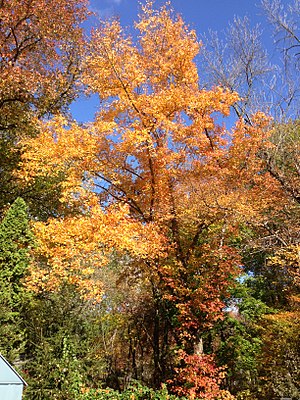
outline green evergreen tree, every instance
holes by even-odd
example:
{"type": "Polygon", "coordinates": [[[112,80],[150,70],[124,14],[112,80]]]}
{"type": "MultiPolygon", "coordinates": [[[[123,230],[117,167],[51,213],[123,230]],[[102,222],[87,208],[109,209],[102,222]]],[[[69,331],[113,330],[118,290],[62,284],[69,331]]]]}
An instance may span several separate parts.
{"type": "Polygon", "coordinates": [[[30,250],[34,244],[34,239],[29,224],[29,219],[26,204],[22,198],[17,198],[11,206],[0,224],[0,352],[8,358],[12,362],[18,359],[24,345],[24,333],[22,327],[22,314],[24,310],[24,303],[28,296],[23,287],[22,280],[30,261],[30,250]]]}

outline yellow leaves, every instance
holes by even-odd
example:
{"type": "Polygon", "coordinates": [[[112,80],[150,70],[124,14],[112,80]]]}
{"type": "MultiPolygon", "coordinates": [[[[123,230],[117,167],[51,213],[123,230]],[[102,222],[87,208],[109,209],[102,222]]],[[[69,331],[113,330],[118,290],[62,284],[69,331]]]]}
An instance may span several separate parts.
{"type": "Polygon", "coordinates": [[[99,121],[97,127],[99,133],[95,133],[92,127],[88,128],[81,127],[75,123],[69,123],[61,116],[57,116],[50,121],[46,122],[36,121],[36,125],[40,132],[38,136],[34,138],[29,138],[22,140],[20,144],[24,150],[22,156],[22,162],[20,170],[16,172],[17,177],[26,183],[30,182],[37,177],[57,176],[58,180],[63,178],[61,185],[63,187],[61,201],[72,201],[72,196],[80,197],[85,195],[86,190],[82,186],[83,178],[85,181],[85,187],[87,188],[89,180],[91,185],[92,183],[90,172],[101,168],[101,164],[97,158],[97,154],[106,147],[105,139],[100,135],[105,131],[111,132],[114,128],[114,123],[99,121]]]}
{"type": "MultiPolygon", "coordinates": [[[[105,22],[93,35],[89,55],[86,60],[84,81],[92,91],[98,92],[101,98],[118,97],[119,101],[124,103],[133,108],[135,112],[139,112],[141,117],[148,111],[138,106],[140,95],[144,94],[148,96],[152,94],[158,95],[161,91],[165,92],[168,88],[172,89],[179,87],[195,91],[198,89],[198,77],[196,65],[193,60],[199,51],[199,46],[194,32],[188,30],[180,17],[174,18],[171,12],[164,7],[158,13],[150,12],[151,3],[147,3],[140,21],[135,27],[141,32],[139,44],[135,46],[130,38],[126,37],[118,21],[105,22]]],[[[158,97],[157,104],[161,103],[158,97]]]]}
{"type": "Polygon", "coordinates": [[[210,114],[217,111],[227,116],[229,116],[230,108],[239,98],[238,94],[236,93],[220,87],[216,87],[211,90],[199,90],[193,94],[194,96],[189,104],[191,112],[196,114],[205,115],[210,114]]]}
{"type": "Polygon", "coordinates": [[[103,23],[98,30],[94,31],[92,38],[90,49],[90,54],[87,58],[85,64],[85,75],[84,80],[92,91],[98,92],[101,98],[107,98],[119,95],[126,101],[127,94],[132,92],[134,88],[138,86],[145,81],[143,71],[139,68],[140,60],[140,56],[136,48],[133,46],[130,38],[125,38],[123,31],[118,21],[114,20],[115,21],[103,23]]]}
{"type": "Polygon", "coordinates": [[[63,283],[76,285],[84,297],[99,300],[101,296],[101,283],[95,278],[97,269],[107,264],[110,260],[110,254],[114,251],[125,252],[134,258],[150,260],[164,255],[165,240],[153,224],[144,225],[131,219],[128,214],[128,206],[111,207],[104,212],[99,206],[95,205],[89,209],[89,214],[61,219],[50,219],[46,223],[36,222],[34,226],[34,232],[39,241],[39,245],[35,253],[36,264],[31,265],[30,275],[27,280],[27,286],[33,290],[55,290],[63,283]]]}
{"type": "Polygon", "coordinates": [[[253,116],[253,124],[250,126],[242,121],[238,121],[234,130],[233,131],[233,135],[232,144],[230,148],[230,164],[238,170],[242,170],[244,174],[248,171],[253,174],[254,169],[259,170],[261,167],[262,162],[258,157],[259,151],[265,148],[265,146],[270,146],[269,140],[270,136],[270,129],[268,129],[270,123],[270,119],[262,113],[258,113],[253,116]]]}
{"type": "Polygon", "coordinates": [[[267,265],[286,271],[293,280],[294,285],[300,287],[300,245],[294,244],[296,245],[290,245],[278,250],[275,254],[267,259],[267,265]]]}
{"type": "Polygon", "coordinates": [[[286,349],[290,347],[291,349],[295,346],[293,350],[297,352],[297,346],[299,343],[299,333],[300,313],[300,309],[296,307],[295,311],[287,311],[269,315],[264,315],[264,323],[266,324],[266,328],[264,330],[264,338],[267,344],[266,349],[268,352],[270,346],[272,350],[272,354],[279,351],[279,352],[286,351],[286,349]]]}
{"type": "Polygon", "coordinates": [[[136,28],[140,31],[140,43],[142,50],[144,66],[148,73],[150,83],[157,89],[165,89],[172,84],[176,85],[179,84],[191,85],[196,91],[197,87],[198,77],[196,65],[193,61],[199,50],[199,45],[194,31],[188,29],[180,16],[174,17],[172,11],[169,6],[162,7],[158,12],[152,8],[153,2],[147,2],[143,8],[140,17],[140,21],[136,24],[136,28]]]}

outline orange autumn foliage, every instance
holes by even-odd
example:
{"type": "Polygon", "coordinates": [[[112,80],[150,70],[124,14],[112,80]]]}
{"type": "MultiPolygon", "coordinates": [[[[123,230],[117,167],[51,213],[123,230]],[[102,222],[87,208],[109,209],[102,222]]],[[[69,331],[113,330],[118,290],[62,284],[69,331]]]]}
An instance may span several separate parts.
{"type": "Polygon", "coordinates": [[[184,396],[191,400],[196,399],[203,399],[212,400],[217,399],[230,400],[234,400],[234,397],[228,391],[220,389],[220,385],[225,376],[225,367],[217,367],[213,355],[198,354],[188,355],[183,351],[179,351],[178,357],[184,362],[184,367],[177,368],[175,377],[176,385],[176,393],[180,396],[184,396]]]}
{"type": "Polygon", "coordinates": [[[2,189],[0,196],[0,208],[2,212],[8,203],[12,204],[18,196],[22,196],[33,213],[47,214],[57,208],[56,189],[48,191],[47,182],[43,181],[33,187],[29,185],[20,185],[18,180],[12,172],[19,167],[21,149],[20,139],[37,135],[39,130],[35,122],[43,118],[49,118],[53,115],[60,112],[65,113],[69,104],[78,96],[81,85],[79,79],[81,65],[85,43],[83,29],[81,25],[88,16],[87,0],[3,0],[0,4],[0,150],[0,185],[2,189]]]}

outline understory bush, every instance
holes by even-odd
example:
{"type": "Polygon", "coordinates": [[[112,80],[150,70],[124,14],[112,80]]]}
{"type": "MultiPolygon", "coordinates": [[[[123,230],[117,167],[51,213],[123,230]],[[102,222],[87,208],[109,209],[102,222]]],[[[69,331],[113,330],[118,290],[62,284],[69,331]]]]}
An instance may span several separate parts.
{"type": "MultiPolygon", "coordinates": [[[[138,384],[131,386],[123,392],[119,392],[115,390],[107,388],[108,389],[91,389],[87,388],[82,390],[82,394],[80,395],[79,400],[180,400],[177,396],[168,393],[168,389],[164,386],[159,390],[155,390],[142,385],[138,384]]],[[[182,400],[187,400],[184,398],[179,398],[182,400]]]]}

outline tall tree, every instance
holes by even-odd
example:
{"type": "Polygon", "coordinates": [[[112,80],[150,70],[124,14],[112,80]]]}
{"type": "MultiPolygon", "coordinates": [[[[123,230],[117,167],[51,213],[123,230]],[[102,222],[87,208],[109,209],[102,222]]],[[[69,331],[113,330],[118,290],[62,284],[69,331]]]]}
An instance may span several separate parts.
{"type": "MultiPolygon", "coordinates": [[[[181,18],[165,7],[158,11],[153,10],[151,1],[146,3],[136,26],[139,32],[137,44],[124,32],[118,21],[103,22],[92,36],[90,50],[84,66],[84,83],[101,98],[101,108],[94,123],[85,128],[60,118],[40,124],[41,136],[23,142],[25,149],[20,177],[27,181],[51,172],[64,174],[67,178],[63,186],[63,195],[71,204],[82,203],[83,216],[53,220],[37,225],[42,240],[41,255],[48,254],[47,267],[40,269],[40,263],[33,268],[29,284],[41,289],[53,288],[53,284],[72,279],[83,271],[88,275],[92,271],[84,268],[86,260],[82,255],[85,245],[93,258],[101,251],[122,254],[125,278],[130,276],[137,289],[129,292],[134,296],[144,293],[143,304],[149,308],[142,313],[153,321],[147,325],[138,315],[140,309],[132,306],[132,312],[138,313],[129,321],[139,321],[140,335],[148,338],[152,359],[152,383],[156,385],[174,375],[176,363],[175,348],[180,348],[176,381],[185,382],[187,394],[209,396],[209,390],[222,374],[215,364],[213,355],[203,354],[201,348],[203,336],[223,315],[224,300],[239,271],[240,258],[231,241],[241,224],[263,222],[267,214],[283,207],[285,202],[280,185],[265,169],[264,161],[256,157],[268,144],[268,119],[260,113],[253,116],[251,127],[240,120],[231,133],[216,123],[215,114],[226,116],[230,114],[230,108],[238,99],[237,94],[228,89],[217,87],[212,90],[200,90],[197,69],[194,59],[200,48],[195,33],[186,27],[181,18]],[[207,375],[193,381],[195,364],[200,372],[202,365],[207,375]],[[79,227],[84,227],[80,242],[76,237],[79,227]]],[[[137,352],[131,351],[134,370],[137,352]]],[[[110,260],[98,259],[99,266],[110,260]]],[[[213,395],[219,391],[216,384],[213,395]]]]}

